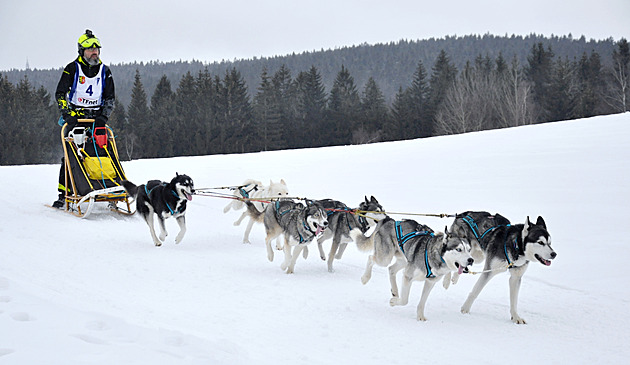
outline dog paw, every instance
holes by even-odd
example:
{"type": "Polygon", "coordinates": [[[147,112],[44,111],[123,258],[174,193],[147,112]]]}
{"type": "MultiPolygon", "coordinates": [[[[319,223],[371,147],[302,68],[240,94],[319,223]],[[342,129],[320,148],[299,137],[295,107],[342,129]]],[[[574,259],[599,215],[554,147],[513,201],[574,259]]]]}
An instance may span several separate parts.
{"type": "Polygon", "coordinates": [[[522,318],[519,316],[512,316],[511,319],[515,324],[526,324],[526,321],[522,318]]]}
{"type": "Polygon", "coordinates": [[[156,247],[160,247],[162,244],[163,243],[159,241],[155,241],[157,242],[154,242],[156,247]]]}
{"type": "Polygon", "coordinates": [[[401,305],[400,300],[398,297],[394,297],[390,299],[390,306],[394,306],[401,305]]]}
{"type": "Polygon", "coordinates": [[[417,320],[420,321],[424,322],[428,320],[427,319],[423,314],[418,314],[417,316],[417,320]]]}
{"type": "Polygon", "coordinates": [[[268,252],[268,260],[271,262],[273,262],[274,258],[274,254],[273,251],[269,251],[271,252],[268,252]]]}
{"type": "Polygon", "coordinates": [[[367,281],[368,283],[371,277],[369,276],[362,276],[361,279],[361,281],[363,285],[367,284],[367,281]]]}
{"type": "Polygon", "coordinates": [[[469,314],[470,312],[470,308],[468,307],[463,306],[461,309],[461,313],[465,314],[469,314]]]}
{"type": "Polygon", "coordinates": [[[160,233],[159,239],[160,241],[164,241],[167,235],[167,233],[162,233],[161,235],[160,233]]]}

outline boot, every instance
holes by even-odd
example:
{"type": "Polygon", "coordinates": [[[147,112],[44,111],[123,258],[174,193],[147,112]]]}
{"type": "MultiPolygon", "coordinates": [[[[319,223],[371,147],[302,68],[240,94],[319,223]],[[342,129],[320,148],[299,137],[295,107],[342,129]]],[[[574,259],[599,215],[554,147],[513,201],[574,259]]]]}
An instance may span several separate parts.
{"type": "Polygon", "coordinates": [[[64,193],[60,193],[58,198],[54,203],[53,201],[52,207],[60,209],[63,209],[65,206],[65,195],[64,193]]]}

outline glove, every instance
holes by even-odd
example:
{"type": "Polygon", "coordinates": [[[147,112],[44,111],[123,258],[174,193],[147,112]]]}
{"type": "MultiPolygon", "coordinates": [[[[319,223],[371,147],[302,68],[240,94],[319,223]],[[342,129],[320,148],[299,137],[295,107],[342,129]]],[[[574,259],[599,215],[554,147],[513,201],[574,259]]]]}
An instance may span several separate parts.
{"type": "Polygon", "coordinates": [[[105,127],[106,123],[107,123],[108,119],[106,116],[100,115],[95,118],[95,127],[105,127]]]}
{"type": "Polygon", "coordinates": [[[65,114],[64,116],[63,114],[63,119],[67,125],[67,130],[71,130],[76,126],[78,122],[77,117],[69,114],[65,114]]]}

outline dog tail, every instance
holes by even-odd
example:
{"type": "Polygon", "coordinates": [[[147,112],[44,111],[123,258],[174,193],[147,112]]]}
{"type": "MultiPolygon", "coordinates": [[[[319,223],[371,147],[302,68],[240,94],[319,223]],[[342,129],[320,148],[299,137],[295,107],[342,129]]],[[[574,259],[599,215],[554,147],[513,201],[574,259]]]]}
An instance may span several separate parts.
{"type": "Polygon", "coordinates": [[[129,181],[125,180],[121,182],[123,183],[122,184],[125,189],[130,196],[135,197],[137,196],[138,188],[136,185],[129,181]]]}
{"type": "Polygon", "coordinates": [[[356,243],[359,250],[364,252],[374,250],[374,242],[373,238],[374,234],[367,238],[359,228],[355,228],[349,232],[351,237],[356,243]]]}

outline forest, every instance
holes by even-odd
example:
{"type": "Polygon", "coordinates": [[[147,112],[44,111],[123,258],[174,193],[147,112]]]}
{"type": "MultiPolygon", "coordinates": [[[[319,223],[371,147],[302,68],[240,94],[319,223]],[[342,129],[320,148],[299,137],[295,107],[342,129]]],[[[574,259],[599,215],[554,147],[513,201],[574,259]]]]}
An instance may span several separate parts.
{"type": "MultiPolygon", "coordinates": [[[[556,121],[630,111],[630,53],[626,39],[597,41],[564,37],[500,37],[484,35],[366,45],[269,58],[227,61],[205,64],[199,61],[162,63],[158,62],[111,65],[116,85],[116,106],[108,124],[115,130],[121,160],[130,159],[246,152],[392,141],[556,121]]],[[[55,163],[61,158],[59,115],[54,97],[54,90],[61,72],[61,68],[52,70],[13,70],[0,72],[0,165],[55,163]]]]}

